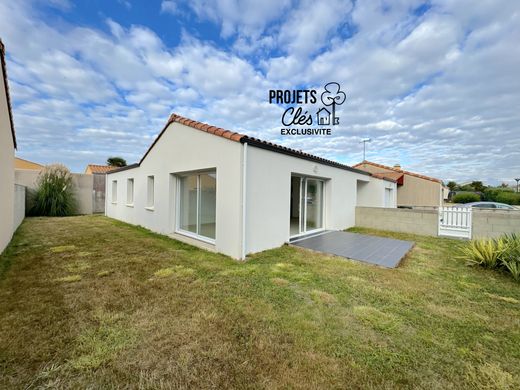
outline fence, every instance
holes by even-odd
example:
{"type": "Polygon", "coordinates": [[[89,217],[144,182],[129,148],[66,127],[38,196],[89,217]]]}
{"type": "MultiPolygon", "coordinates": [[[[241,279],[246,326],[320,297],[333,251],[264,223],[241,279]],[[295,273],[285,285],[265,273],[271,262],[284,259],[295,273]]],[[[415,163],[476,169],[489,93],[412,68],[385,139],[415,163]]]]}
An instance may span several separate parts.
{"type": "MultiPolygon", "coordinates": [[[[393,209],[369,207],[358,207],[356,209],[356,226],[399,232],[433,236],[438,236],[439,222],[439,213],[437,209],[433,208],[393,209]]],[[[496,237],[506,233],[516,233],[520,234],[520,210],[509,211],[499,210],[484,210],[472,209],[471,233],[472,238],[492,237],[496,237]]]]}

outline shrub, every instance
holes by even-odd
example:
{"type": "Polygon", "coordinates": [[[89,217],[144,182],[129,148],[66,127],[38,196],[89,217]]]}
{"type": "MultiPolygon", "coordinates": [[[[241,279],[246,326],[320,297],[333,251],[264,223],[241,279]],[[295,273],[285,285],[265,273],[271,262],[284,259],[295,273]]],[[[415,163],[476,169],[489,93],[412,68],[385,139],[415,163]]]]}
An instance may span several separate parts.
{"type": "Polygon", "coordinates": [[[453,202],[456,203],[467,203],[480,201],[480,196],[477,194],[470,192],[463,192],[456,194],[453,198],[453,202]]]}
{"type": "Polygon", "coordinates": [[[466,259],[469,265],[477,265],[491,269],[501,269],[509,273],[516,280],[520,280],[520,236],[514,234],[510,234],[494,239],[486,239],[472,240],[462,250],[462,257],[466,259]]]}
{"type": "Polygon", "coordinates": [[[518,193],[502,191],[503,192],[498,193],[496,197],[496,201],[501,203],[505,203],[511,205],[520,205],[520,193],[518,193]]]}
{"type": "Polygon", "coordinates": [[[40,173],[37,180],[37,189],[34,195],[34,204],[31,210],[31,214],[43,216],[66,216],[74,214],[76,208],[76,204],[73,190],[72,177],[68,169],[64,166],[60,164],[53,164],[45,167],[40,173]]]}

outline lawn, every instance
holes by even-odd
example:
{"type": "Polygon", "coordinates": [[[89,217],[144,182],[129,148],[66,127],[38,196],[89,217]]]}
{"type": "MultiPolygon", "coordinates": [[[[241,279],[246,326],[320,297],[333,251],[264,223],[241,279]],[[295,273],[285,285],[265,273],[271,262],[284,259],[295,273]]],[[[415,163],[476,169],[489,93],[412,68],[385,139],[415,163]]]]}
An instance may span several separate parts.
{"type": "Polygon", "coordinates": [[[520,387],[520,285],[504,274],[466,266],[457,256],[461,241],[363,230],[359,231],[416,241],[416,246],[398,269],[390,270],[286,246],[251,256],[247,262],[239,262],[100,216],[60,218],[27,218],[21,226],[0,260],[0,388],[100,388],[382,388],[516,388],[520,387]]]}

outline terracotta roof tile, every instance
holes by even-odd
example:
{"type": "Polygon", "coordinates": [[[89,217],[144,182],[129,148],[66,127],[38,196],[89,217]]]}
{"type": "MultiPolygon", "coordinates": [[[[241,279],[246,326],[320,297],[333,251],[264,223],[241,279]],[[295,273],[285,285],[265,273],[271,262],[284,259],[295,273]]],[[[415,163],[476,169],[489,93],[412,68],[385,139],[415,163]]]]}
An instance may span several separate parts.
{"type": "Polygon", "coordinates": [[[87,171],[90,167],[90,171],[93,173],[101,174],[106,173],[113,170],[119,168],[117,167],[109,166],[105,165],[89,164],[88,163],[86,170],[84,171],[87,171]]]}
{"type": "Polygon", "coordinates": [[[358,167],[365,165],[366,164],[367,164],[372,166],[391,170],[399,173],[408,175],[435,182],[441,183],[442,185],[442,180],[424,175],[415,173],[413,172],[403,170],[399,168],[387,166],[385,165],[372,162],[365,160],[355,165],[354,164],[354,168],[363,169],[358,167]]]}

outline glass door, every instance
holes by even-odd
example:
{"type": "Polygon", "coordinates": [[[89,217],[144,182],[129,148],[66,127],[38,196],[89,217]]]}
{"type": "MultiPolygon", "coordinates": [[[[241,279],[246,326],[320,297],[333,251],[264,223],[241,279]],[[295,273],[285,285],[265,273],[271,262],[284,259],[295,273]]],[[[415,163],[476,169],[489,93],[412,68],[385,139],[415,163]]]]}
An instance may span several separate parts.
{"type": "Polygon", "coordinates": [[[322,180],[298,176],[291,176],[290,226],[290,237],[297,236],[323,228],[323,190],[324,183],[322,180]]]}

